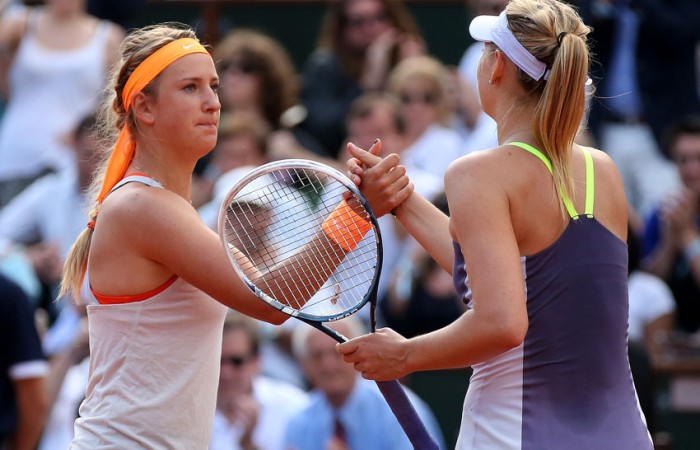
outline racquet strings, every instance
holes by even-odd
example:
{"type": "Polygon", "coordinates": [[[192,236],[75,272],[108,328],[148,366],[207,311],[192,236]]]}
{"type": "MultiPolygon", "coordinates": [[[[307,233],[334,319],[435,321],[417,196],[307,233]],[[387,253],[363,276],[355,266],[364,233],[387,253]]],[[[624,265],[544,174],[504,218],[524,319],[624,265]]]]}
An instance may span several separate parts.
{"type": "MultiPolygon", "coordinates": [[[[374,228],[369,231],[353,251],[348,253],[325,282],[322,277],[327,276],[330,256],[309,251],[305,247],[321,229],[322,223],[343,199],[355,194],[333,176],[323,172],[305,168],[279,168],[254,178],[229,199],[223,224],[225,241],[243,253],[248,260],[232,258],[234,265],[238,265],[239,273],[268,297],[266,301],[272,300],[289,307],[311,320],[332,320],[351,314],[366,302],[376,274],[378,243],[374,228]],[[302,290],[304,298],[274,298],[273,292],[289,292],[289,289],[277,289],[278,285],[293,283],[297,277],[292,274],[318,280],[324,286],[316,292],[302,290]],[[306,250],[304,257],[294,259],[298,262],[291,270],[283,273],[274,269],[277,265],[306,250]]],[[[364,213],[369,222],[369,214],[365,209],[364,213]]]]}

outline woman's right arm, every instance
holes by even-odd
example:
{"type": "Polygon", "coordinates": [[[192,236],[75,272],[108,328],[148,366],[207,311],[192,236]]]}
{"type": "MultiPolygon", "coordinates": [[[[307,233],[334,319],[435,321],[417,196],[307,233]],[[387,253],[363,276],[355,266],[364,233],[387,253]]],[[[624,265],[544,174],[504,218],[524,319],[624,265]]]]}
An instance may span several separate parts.
{"type": "MultiPolygon", "coordinates": [[[[413,193],[395,209],[396,217],[404,228],[410,233],[442,268],[451,274],[453,269],[454,250],[449,231],[449,218],[433,204],[416,192],[413,193]]],[[[360,189],[366,196],[375,195],[383,189],[377,181],[391,165],[381,163],[383,158],[350,144],[348,150],[351,156],[358,161],[350,160],[349,165],[350,172],[356,176],[354,181],[359,182],[360,189]],[[363,168],[356,162],[362,163],[363,168]]]]}
{"type": "Polygon", "coordinates": [[[147,291],[175,274],[223,304],[255,318],[276,324],[284,322],[287,317],[256,297],[250,289],[242,282],[232,266],[217,234],[204,224],[194,208],[184,199],[169,191],[145,187],[132,188],[113,193],[102,207],[91,246],[90,279],[96,290],[107,295],[132,295],[147,291]]]}

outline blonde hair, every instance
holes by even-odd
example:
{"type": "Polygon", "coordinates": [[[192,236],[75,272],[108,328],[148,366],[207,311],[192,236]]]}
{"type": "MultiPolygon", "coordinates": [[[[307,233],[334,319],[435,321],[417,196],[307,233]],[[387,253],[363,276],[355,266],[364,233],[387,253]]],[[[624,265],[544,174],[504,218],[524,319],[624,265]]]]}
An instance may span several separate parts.
{"type": "MultiPolygon", "coordinates": [[[[92,180],[89,195],[95,198],[102,185],[108,160],[117,136],[124,125],[128,127],[133,136],[137,136],[137,128],[132,114],[126,111],[122,99],[122,93],[127,81],[135,69],[149,56],[168,43],[181,38],[196,38],[194,31],[186,25],[174,22],[170,22],[140,28],[130,33],[121,44],[121,61],[111,76],[111,82],[107,84],[105,95],[98,112],[98,125],[96,129],[104,150],[99,167],[92,180]]],[[[70,250],[64,265],[59,297],[71,294],[78,301],[87,268],[89,250],[93,232],[92,228],[86,227],[77,238],[70,250]]],[[[155,96],[158,76],[142,91],[147,95],[155,96]]],[[[91,207],[89,217],[92,222],[97,218],[98,206],[96,201],[91,207]]]]}
{"type": "Polygon", "coordinates": [[[433,57],[425,55],[418,55],[409,57],[401,61],[396,66],[390,73],[387,83],[387,91],[398,98],[401,96],[401,92],[409,81],[418,79],[429,84],[436,98],[436,106],[438,113],[438,119],[443,125],[450,126],[454,110],[448,94],[449,90],[449,80],[450,74],[446,66],[441,62],[433,57]]]}
{"type": "Polygon", "coordinates": [[[520,70],[520,80],[528,93],[539,96],[532,120],[532,132],[535,139],[551,162],[555,185],[562,195],[559,199],[562,213],[567,215],[562,196],[573,199],[572,154],[570,150],[582,126],[586,105],[586,85],[590,61],[587,36],[591,30],[583,22],[578,14],[571,6],[556,0],[512,0],[506,7],[509,28],[520,43],[533,55],[551,70],[548,80],[536,81],[520,70]]]}

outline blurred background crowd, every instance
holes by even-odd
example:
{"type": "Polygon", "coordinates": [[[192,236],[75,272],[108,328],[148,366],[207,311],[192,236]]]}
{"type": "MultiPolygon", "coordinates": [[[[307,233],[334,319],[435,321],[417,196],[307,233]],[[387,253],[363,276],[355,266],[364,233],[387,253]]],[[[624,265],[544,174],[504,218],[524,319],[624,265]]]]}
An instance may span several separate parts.
{"type": "MultiPolygon", "coordinates": [[[[480,108],[475,75],[483,44],[470,41],[465,27],[476,14],[498,15],[508,0],[399,1],[395,0],[240,1],[54,0],[34,1],[0,0],[0,397],[0,449],[66,449],[84,392],[89,362],[85,307],[56,297],[64,257],[87,221],[84,205],[100,142],[93,130],[107,75],[119,56],[119,43],[129,28],[173,19],[192,25],[212,50],[220,78],[221,117],[217,147],[199,163],[194,175],[193,205],[214,229],[221,199],[234,183],[257,165],[286,158],[310,158],[343,170],[348,140],[366,149],[379,137],[385,153],[399,153],[416,190],[446,210],[442,177],[449,163],[464,154],[497,146],[495,124],[480,108]],[[318,13],[300,24],[295,15],[280,18],[280,10],[312,7],[318,13]],[[437,24],[440,9],[449,8],[452,20],[437,24]],[[254,2],[257,14],[244,11],[254,2]],[[460,29],[443,29],[454,22],[460,29]]],[[[700,32],[700,3],[696,0],[571,0],[592,30],[591,100],[579,142],[607,151],[618,165],[628,196],[630,217],[630,360],[641,405],[658,449],[695,449],[700,439],[700,274],[700,32]]],[[[217,412],[211,449],[347,449],[348,441],[365,443],[357,450],[410,448],[386,409],[355,372],[334,353],[332,339],[292,320],[277,328],[231,313],[225,325],[217,412]],[[311,442],[311,434],[327,437],[311,442]]],[[[464,304],[455,295],[451,280],[390,216],[379,219],[385,251],[379,294],[380,323],[410,337],[444,326],[464,311],[464,304]]],[[[469,369],[412,375],[404,381],[422,418],[445,449],[454,446],[469,369]]],[[[365,315],[340,324],[348,337],[365,331],[365,315]]]]}

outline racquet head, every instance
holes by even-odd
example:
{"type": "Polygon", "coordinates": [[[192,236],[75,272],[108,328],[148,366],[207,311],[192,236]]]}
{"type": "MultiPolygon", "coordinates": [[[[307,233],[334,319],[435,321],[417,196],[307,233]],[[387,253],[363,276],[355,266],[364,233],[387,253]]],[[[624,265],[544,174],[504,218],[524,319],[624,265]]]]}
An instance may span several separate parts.
{"type": "Polygon", "coordinates": [[[231,263],[241,279],[258,297],[282,312],[306,321],[326,322],[340,319],[354,313],[371,300],[371,328],[375,326],[374,311],[376,300],[376,291],[382,260],[381,238],[377,222],[369,204],[356,187],[345,175],[325,165],[311,161],[290,159],[266,164],[253,170],[232,187],[224,199],[219,212],[218,231],[231,263]],[[353,249],[345,254],[337,266],[332,255],[320,251],[312,244],[322,231],[322,224],[343,200],[353,205],[353,210],[372,225],[353,249]],[[282,286],[295,283],[294,295],[282,286]]]}

